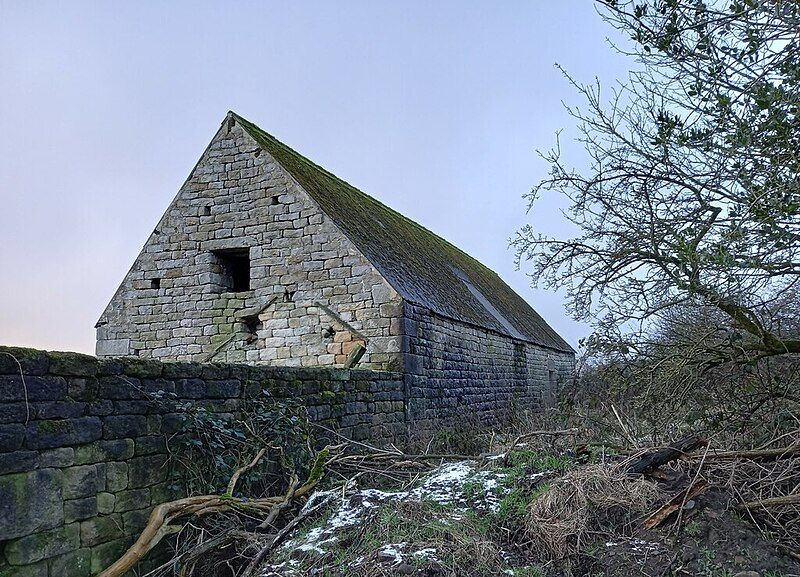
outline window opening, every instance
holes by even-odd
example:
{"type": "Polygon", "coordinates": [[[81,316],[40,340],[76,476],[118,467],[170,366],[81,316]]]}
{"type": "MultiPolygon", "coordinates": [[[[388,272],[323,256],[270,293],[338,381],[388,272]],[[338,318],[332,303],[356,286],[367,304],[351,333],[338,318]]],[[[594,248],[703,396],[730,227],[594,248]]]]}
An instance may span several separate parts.
{"type": "Polygon", "coordinates": [[[228,249],[213,251],[220,269],[222,276],[222,283],[223,289],[232,292],[241,292],[250,290],[250,257],[248,248],[241,248],[237,249],[228,249]]]}

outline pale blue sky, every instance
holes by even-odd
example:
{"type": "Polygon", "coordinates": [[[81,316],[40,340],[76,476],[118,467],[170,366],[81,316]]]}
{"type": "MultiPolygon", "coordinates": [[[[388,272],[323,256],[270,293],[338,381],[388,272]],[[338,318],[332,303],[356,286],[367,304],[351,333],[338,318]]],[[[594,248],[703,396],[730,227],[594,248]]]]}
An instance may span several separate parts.
{"type": "Polygon", "coordinates": [[[474,2],[295,1],[291,2],[33,2],[0,0],[0,344],[93,352],[95,322],[156,223],[230,108],[236,111],[332,172],[448,239],[498,272],[573,345],[588,330],[565,315],[562,295],[532,290],[524,272],[516,271],[507,241],[519,226],[529,221],[546,233],[567,234],[556,201],[545,200],[528,216],[522,196],[548,169],[534,151],[553,145],[555,130],[566,128],[563,139],[575,134],[561,104],[580,101],[553,65],[558,62],[583,82],[598,77],[608,83],[624,75],[628,63],[612,52],[604,39],[611,31],[602,23],[591,0],[474,2]]]}

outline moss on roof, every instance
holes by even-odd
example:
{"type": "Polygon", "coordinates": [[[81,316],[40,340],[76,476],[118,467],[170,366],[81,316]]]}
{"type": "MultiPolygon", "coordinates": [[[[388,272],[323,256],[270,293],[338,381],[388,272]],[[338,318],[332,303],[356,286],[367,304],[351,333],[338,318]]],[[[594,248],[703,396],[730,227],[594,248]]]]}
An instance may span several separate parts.
{"type": "Polygon", "coordinates": [[[512,337],[559,350],[573,352],[572,348],[517,294],[494,272],[444,239],[357,189],[301,155],[242,117],[231,113],[237,122],[292,176],[405,300],[427,307],[439,314],[489,329],[512,337]]]}

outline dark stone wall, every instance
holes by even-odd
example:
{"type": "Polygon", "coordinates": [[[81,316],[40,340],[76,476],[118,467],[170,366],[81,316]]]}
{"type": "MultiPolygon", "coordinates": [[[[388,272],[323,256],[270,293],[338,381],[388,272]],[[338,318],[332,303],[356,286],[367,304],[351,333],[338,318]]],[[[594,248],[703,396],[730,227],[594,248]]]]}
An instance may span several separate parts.
{"type": "Polygon", "coordinates": [[[302,397],[313,420],[326,423],[351,439],[381,443],[405,438],[404,385],[399,373],[320,368],[304,369],[256,366],[156,362],[133,358],[102,359],[73,353],[53,353],[27,349],[0,347],[0,577],[80,577],[94,574],[113,562],[132,542],[145,523],[152,505],[180,496],[170,487],[165,438],[176,431],[181,417],[166,404],[154,402],[148,393],[167,391],[175,393],[177,400],[192,400],[212,411],[235,416],[242,400],[267,388],[275,398],[302,397]]]}
{"type": "Polygon", "coordinates": [[[411,435],[418,434],[422,436],[443,426],[503,427],[508,425],[524,411],[537,411],[559,386],[573,378],[575,361],[574,353],[545,348],[439,315],[424,307],[405,302],[404,307],[404,377],[406,388],[407,418],[411,435]]]}
{"type": "Polygon", "coordinates": [[[152,506],[176,497],[167,460],[166,439],[178,430],[182,417],[167,404],[153,401],[151,394],[160,391],[174,393],[176,402],[189,400],[215,412],[235,417],[242,403],[266,389],[276,398],[302,398],[311,418],[355,440],[369,440],[376,444],[428,437],[444,427],[503,427],[525,411],[538,409],[553,390],[573,376],[574,354],[540,347],[432,313],[429,309],[405,302],[402,327],[403,373],[357,370],[159,362],[131,357],[99,359],[85,355],[0,347],[0,577],[89,576],[109,565],[128,547],[144,525],[152,506]]]}

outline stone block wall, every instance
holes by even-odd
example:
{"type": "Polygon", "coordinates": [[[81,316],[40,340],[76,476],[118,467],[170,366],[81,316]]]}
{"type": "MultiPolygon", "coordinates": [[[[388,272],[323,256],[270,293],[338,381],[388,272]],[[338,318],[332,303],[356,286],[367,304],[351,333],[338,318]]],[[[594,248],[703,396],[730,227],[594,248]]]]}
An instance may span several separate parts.
{"type": "Polygon", "coordinates": [[[405,302],[404,309],[404,377],[406,385],[407,411],[412,434],[429,432],[449,423],[462,426],[501,427],[510,423],[521,411],[538,409],[558,387],[573,378],[575,359],[573,353],[546,348],[436,314],[427,308],[405,302]]]}
{"type": "Polygon", "coordinates": [[[241,400],[266,388],[275,397],[297,396],[303,398],[313,420],[325,422],[353,439],[380,442],[403,439],[406,433],[403,380],[398,373],[334,369],[308,369],[184,363],[162,363],[133,358],[101,359],[82,355],[0,347],[0,577],[82,577],[97,573],[118,558],[141,530],[153,505],[177,497],[170,478],[165,439],[176,431],[181,417],[166,405],[154,402],[148,393],[159,391],[174,392],[178,400],[191,400],[213,411],[235,416],[241,400]]]}
{"type": "Polygon", "coordinates": [[[174,361],[222,362],[292,366],[343,366],[352,350],[361,344],[366,350],[359,367],[387,370],[398,366],[400,296],[276,161],[229,116],[156,227],[100,319],[97,328],[97,356],[133,356],[174,361]],[[232,262],[247,268],[248,286],[232,287],[232,262]]]}

